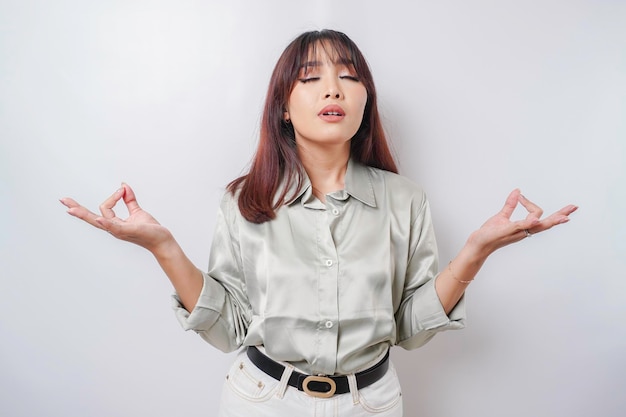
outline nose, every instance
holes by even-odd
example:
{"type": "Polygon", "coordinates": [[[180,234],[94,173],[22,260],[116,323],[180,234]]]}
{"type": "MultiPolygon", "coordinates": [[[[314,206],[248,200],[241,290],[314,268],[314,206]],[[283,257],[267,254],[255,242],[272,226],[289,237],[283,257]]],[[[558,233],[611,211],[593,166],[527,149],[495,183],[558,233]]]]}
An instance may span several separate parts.
{"type": "Polygon", "coordinates": [[[330,98],[339,99],[343,98],[343,94],[340,87],[334,77],[332,77],[329,81],[325,87],[325,98],[328,99],[330,98]]]}

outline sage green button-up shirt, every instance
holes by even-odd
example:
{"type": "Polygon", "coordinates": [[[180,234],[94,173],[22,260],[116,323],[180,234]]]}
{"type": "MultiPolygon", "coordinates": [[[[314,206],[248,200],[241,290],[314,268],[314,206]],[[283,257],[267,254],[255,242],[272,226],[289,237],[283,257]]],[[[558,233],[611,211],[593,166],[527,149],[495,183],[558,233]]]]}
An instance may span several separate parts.
{"type": "Polygon", "coordinates": [[[324,204],[314,196],[308,178],[304,178],[305,187],[299,195],[280,208],[275,219],[261,224],[250,223],[241,216],[235,198],[227,193],[222,200],[211,250],[208,272],[204,273],[204,286],[194,309],[188,313],[174,295],[174,308],[183,328],[194,330],[204,339],[223,351],[233,351],[241,346],[264,345],[266,354],[275,360],[288,362],[310,374],[347,374],[369,366],[393,344],[412,350],[426,343],[439,331],[464,327],[465,310],[463,297],[449,315],[445,314],[434,287],[434,279],[438,271],[437,250],[428,202],[422,189],[404,177],[349,161],[345,179],[345,189],[328,194],[324,204]]]}

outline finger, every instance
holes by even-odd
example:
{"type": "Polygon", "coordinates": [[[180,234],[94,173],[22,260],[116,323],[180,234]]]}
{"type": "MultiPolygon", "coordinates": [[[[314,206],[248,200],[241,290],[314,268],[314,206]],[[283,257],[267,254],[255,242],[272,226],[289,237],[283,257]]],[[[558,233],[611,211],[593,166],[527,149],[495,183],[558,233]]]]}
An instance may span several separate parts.
{"type": "Polygon", "coordinates": [[[99,206],[100,211],[103,217],[110,219],[115,217],[115,213],[113,210],[113,208],[122,197],[124,193],[124,188],[119,188],[108,198],[99,206]]]}
{"type": "Polygon", "coordinates": [[[567,216],[571,215],[573,213],[578,210],[579,207],[575,205],[570,205],[566,206],[557,212],[558,213],[567,216]]]}
{"type": "Polygon", "coordinates": [[[141,209],[137,202],[135,194],[131,187],[127,183],[122,183],[122,187],[124,190],[123,198],[129,212],[130,213],[141,209]]]}
{"type": "Polygon", "coordinates": [[[557,219],[557,224],[560,219],[564,221],[569,220],[569,215],[578,210],[578,206],[576,206],[572,204],[568,205],[570,206],[566,206],[559,210],[553,213],[550,217],[553,217],[557,219]]]}
{"type": "Polygon", "coordinates": [[[100,216],[90,211],[86,208],[78,203],[74,200],[70,198],[63,198],[59,201],[68,208],[67,213],[88,223],[95,227],[102,228],[100,224],[95,220],[100,216]]]}
{"type": "Polygon", "coordinates": [[[62,204],[68,208],[70,208],[79,206],[81,205],[74,200],[68,197],[65,197],[58,200],[62,203],[62,204]]]}
{"type": "Polygon", "coordinates": [[[518,203],[519,199],[520,191],[519,189],[515,189],[509,194],[503,207],[499,213],[507,218],[510,218],[514,211],[518,203]]]}
{"type": "Polygon", "coordinates": [[[519,201],[522,205],[529,213],[526,219],[540,219],[543,214],[543,209],[531,201],[527,199],[523,194],[519,194],[519,201]]]}
{"type": "Polygon", "coordinates": [[[535,226],[531,226],[529,229],[533,234],[545,231],[550,229],[555,226],[569,222],[570,218],[568,217],[579,208],[574,205],[568,205],[556,212],[542,220],[535,226]]]}

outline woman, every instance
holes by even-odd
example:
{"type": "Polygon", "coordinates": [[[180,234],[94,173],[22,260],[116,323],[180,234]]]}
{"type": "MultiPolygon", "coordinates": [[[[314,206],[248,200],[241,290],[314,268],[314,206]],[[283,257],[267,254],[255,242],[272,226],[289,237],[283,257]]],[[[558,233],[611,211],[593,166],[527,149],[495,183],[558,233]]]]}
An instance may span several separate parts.
{"type": "Polygon", "coordinates": [[[464,312],[463,294],[489,255],[499,248],[568,221],[577,207],[570,205],[541,220],[542,210],[515,190],[508,197],[502,210],[471,235],[460,253],[438,274],[437,252],[428,203],[423,190],[398,174],[381,125],[372,77],[366,61],[354,43],[343,33],[327,30],[301,34],[284,50],[272,74],[263,115],[259,145],[248,174],[233,181],[222,201],[207,272],[201,272],[187,258],[168,230],[138,205],[133,191],[126,183],[100,206],[101,216],[91,212],[68,197],[61,200],[70,214],[121,239],[143,246],[153,254],[175,287],[174,307],[181,324],[225,352],[243,348],[228,375],[222,398],[220,416],[364,415],[402,416],[401,395],[397,377],[388,357],[389,346],[398,345],[411,350],[424,344],[441,330],[463,328],[464,312]],[[112,208],[122,199],[130,212],[126,220],[117,218],[112,208]],[[509,220],[518,203],[530,213],[521,221],[509,220]]]}

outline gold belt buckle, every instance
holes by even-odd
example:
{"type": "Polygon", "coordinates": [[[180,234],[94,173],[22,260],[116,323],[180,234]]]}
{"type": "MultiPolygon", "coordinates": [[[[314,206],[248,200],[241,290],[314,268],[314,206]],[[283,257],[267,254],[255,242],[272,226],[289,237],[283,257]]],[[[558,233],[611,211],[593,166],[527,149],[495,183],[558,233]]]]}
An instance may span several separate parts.
{"type": "Polygon", "coordinates": [[[336,385],[335,381],[328,377],[320,375],[316,376],[311,375],[306,377],[303,381],[302,386],[304,392],[309,395],[313,397],[322,398],[330,398],[335,394],[336,390],[336,385]],[[329,384],[330,388],[328,392],[323,392],[313,391],[308,388],[308,384],[311,382],[323,382],[329,384]]]}

